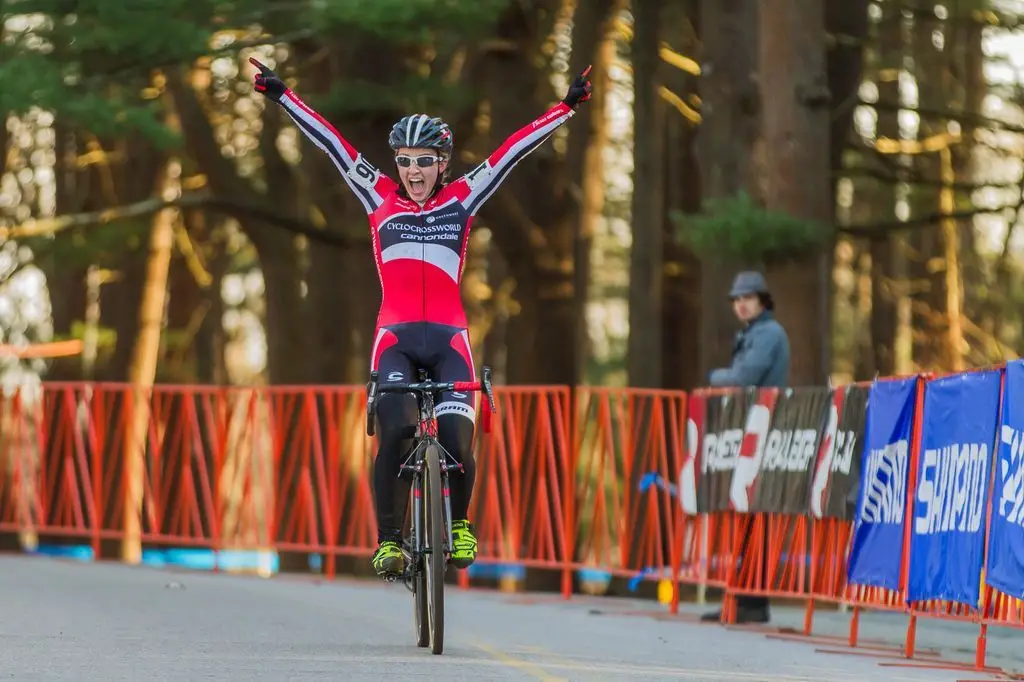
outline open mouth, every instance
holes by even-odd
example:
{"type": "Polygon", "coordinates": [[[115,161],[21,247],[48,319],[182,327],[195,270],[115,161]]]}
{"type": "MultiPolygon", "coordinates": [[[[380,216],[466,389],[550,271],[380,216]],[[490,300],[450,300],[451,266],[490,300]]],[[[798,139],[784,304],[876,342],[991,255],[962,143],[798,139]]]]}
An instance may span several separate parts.
{"type": "Polygon", "coordinates": [[[411,179],[409,181],[410,189],[411,191],[418,192],[425,190],[425,184],[422,178],[411,179]]]}

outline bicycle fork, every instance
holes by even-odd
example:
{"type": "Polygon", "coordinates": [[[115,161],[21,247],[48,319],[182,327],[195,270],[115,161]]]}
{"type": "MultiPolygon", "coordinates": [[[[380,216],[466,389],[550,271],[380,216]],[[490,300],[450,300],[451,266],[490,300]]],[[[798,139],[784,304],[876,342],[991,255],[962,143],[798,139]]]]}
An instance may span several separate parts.
{"type": "MultiPolygon", "coordinates": [[[[425,538],[425,530],[422,523],[422,515],[425,507],[424,492],[424,477],[423,472],[415,472],[412,484],[412,501],[413,505],[412,530],[412,544],[406,551],[407,568],[405,580],[405,585],[410,591],[414,591],[413,580],[418,573],[423,569],[422,562],[429,553],[435,551],[435,547],[427,548],[425,538]]],[[[452,536],[452,518],[449,483],[449,476],[446,468],[441,471],[445,538],[438,550],[450,554],[451,549],[450,544],[452,536]]]]}

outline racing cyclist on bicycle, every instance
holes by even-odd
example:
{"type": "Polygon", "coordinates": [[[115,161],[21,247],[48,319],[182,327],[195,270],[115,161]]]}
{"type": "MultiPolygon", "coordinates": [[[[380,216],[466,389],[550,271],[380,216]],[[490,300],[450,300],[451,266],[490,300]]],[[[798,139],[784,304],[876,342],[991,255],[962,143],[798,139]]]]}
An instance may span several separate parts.
{"type": "MultiPolygon", "coordinates": [[[[574,115],[577,104],[590,98],[589,67],[573,80],[564,99],[511,136],[473,171],[451,183],[447,182],[454,135],[443,120],[422,114],[407,115],[393,125],[389,138],[400,183],[396,183],[372,165],[322,117],[308,106],[267,67],[250,57],[258,72],[254,78],[254,89],[282,106],[302,132],[329,156],[368,214],[372,243],[382,294],[371,357],[371,370],[377,370],[381,383],[415,381],[417,369],[427,370],[436,381],[476,381],[466,317],[460,290],[472,221],[482,204],[493,194],[512,168],[574,115]]],[[[416,399],[409,395],[382,395],[377,408],[379,443],[373,474],[379,545],[371,561],[379,577],[403,574],[402,530],[408,492],[397,485],[401,464],[411,449],[417,415],[416,399]]],[[[462,467],[462,476],[454,469],[449,483],[453,533],[451,561],[458,568],[467,568],[476,558],[478,544],[467,516],[475,475],[472,441],[475,422],[475,395],[453,391],[443,395],[436,407],[439,443],[462,467]]]]}

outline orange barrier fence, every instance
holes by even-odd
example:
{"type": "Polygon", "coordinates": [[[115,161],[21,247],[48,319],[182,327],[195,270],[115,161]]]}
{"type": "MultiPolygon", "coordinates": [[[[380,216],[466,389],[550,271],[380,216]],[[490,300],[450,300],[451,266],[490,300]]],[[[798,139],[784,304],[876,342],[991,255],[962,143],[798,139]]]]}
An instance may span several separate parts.
{"type": "MultiPolygon", "coordinates": [[[[738,473],[748,459],[765,469],[773,461],[782,477],[796,462],[833,469],[831,431],[815,424],[815,453],[800,449],[798,424],[787,437],[759,432],[752,416],[737,435],[707,427],[736,401],[780,412],[790,393],[746,393],[703,389],[695,392],[601,388],[497,387],[498,411],[490,434],[476,433],[477,481],[469,511],[479,540],[479,565],[512,565],[547,571],[557,577],[562,597],[571,598],[581,571],[593,568],[615,578],[668,580],[672,588],[669,612],[678,614],[681,584],[722,590],[725,621],[735,620],[737,596],[754,595],[800,600],[807,606],[802,638],[854,647],[884,655],[887,647],[859,640],[859,616],[864,609],[898,611],[908,615],[907,638],[898,656],[931,658],[932,652],[915,650],[915,625],[918,618],[966,618],[981,628],[973,667],[984,668],[984,639],[989,625],[1024,627],[1023,602],[986,585],[980,610],[940,602],[907,603],[909,544],[926,378],[917,379],[900,589],[848,585],[847,572],[853,521],[824,514],[765,511],[734,482],[706,512],[693,508],[712,485],[698,478],[713,475],[729,458],[738,473]],[[813,638],[813,615],[819,603],[852,606],[848,638],[813,638]]],[[[365,392],[362,386],[239,388],[160,386],[146,392],[123,384],[48,384],[39,392],[18,391],[0,398],[0,539],[30,535],[89,543],[96,557],[110,556],[127,540],[146,546],[202,547],[218,553],[239,549],[323,557],[323,573],[334,576],[341,557],[368,558],[377,541],[370,473],[375,442],[365,434],[365,392]]],[[[458,582],[467,586],[470,575],[462,570],[458,582]]]]}

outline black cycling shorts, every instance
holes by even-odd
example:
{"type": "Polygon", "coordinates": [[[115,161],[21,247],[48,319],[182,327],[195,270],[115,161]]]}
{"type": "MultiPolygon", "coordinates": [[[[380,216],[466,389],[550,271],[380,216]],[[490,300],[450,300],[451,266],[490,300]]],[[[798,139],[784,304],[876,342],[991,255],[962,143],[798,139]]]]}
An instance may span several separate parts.
{"type": "MultiPolygon", "coordinates": [[[[434,323],[419,322],[380,327],[376,331],[370,370],[377,370],[380,384],[418,381],[417,370],[425,370],[431,379],[442,382],[457,381],[476,381],[468,330],[434,323]]],[[[435,407],[435,416],[440,417],[447,414],[462,415],[475,424],[475,393],[445,392],[435,407]]]]}

